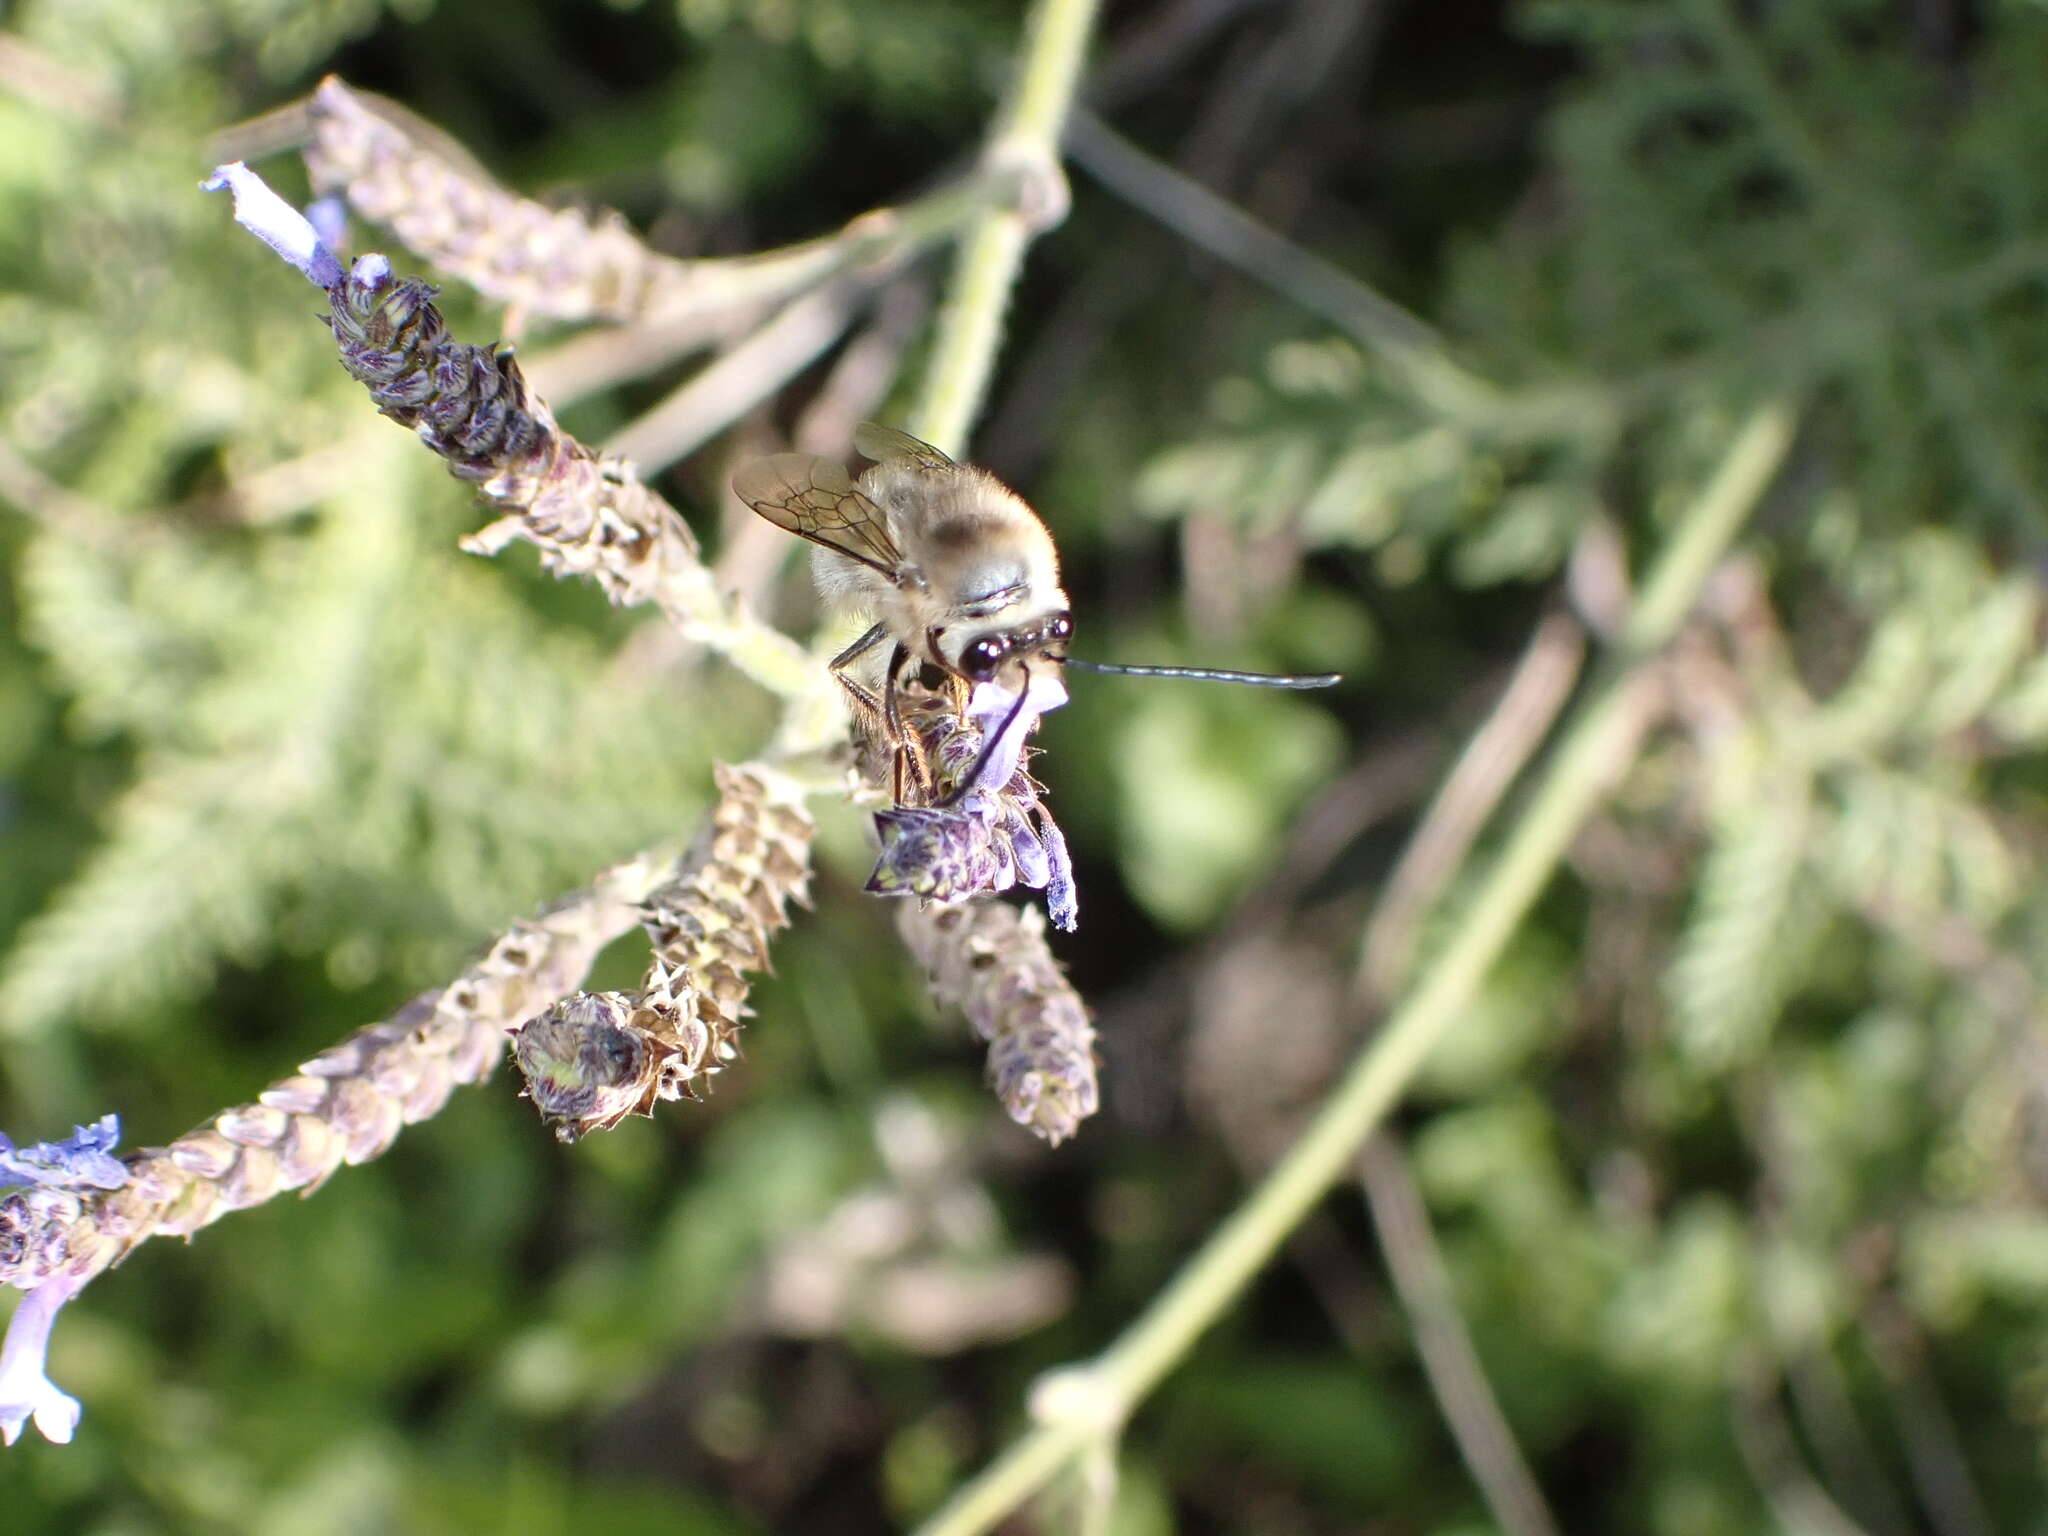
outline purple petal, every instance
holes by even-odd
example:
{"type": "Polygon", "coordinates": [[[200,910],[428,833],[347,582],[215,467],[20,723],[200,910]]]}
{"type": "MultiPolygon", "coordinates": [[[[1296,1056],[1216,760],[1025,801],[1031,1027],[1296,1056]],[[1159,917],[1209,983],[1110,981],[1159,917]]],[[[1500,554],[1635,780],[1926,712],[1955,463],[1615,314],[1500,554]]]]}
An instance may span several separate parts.
{"type": "Polygon", "coordinates": [[[1042,715],[1065,704],[1069,697],[1059,677],[1050,671],[1029,675],[1021,710],[1017,693],[994,682],[978,683],[971,693],[966,713],[985,734],[1001,732],[987,751],[969,792],[1000,789],[1009,783],[1017,768],[1025,739],[1042,715]]]}
{"type": "Polygon", "coordinates": [[[77,1126],[73,1137],[57,1142],[44,1142],[17,1148],[10,1139],[0,1134],[0,1187],[23,1184],[72,1189],[82,1188],[115,1189],[127,1182],[128,1169],[111,1151],[119,1139],[119,1118],[109,1113],[91,1126],[77,1126]]]}
{"type": "Polygon", "coordinates": [[[337,196],[326,196],[317,199],[305,209],[306,218],[312,226],[319,241],[330,250],[337,251],[346,243],[347,219],[347,206],[345,200],[337,196]]]}
{"type": "Polygon", "coordinates": [[[41,1283],[24,1296],[9,1323],[4,1344],[0,1346],[0,1442],[12,1446],[29,1420],[48,1441],[61,1444],[70,1442],[82,1412],[78,1401],[58,1389],[46,1375],[47,1349],[57,1311],[84,1285],[84,1279],[59,1275],[41,1283]]]}
{"type": "Polygon", "coordinates": [[[311,281],[324,289],[334,289],[344,277],[341,262],[321,240],[312,223],[269,188],[263,180],[239,161],[217,167],[211,177],[200,184],[204,191],[230,190],[234,199],[236,220],[311,281]]]}
{"type": "Polygon", "coordinates": [[[1023,816],[1013,816],[1007,829],[1008,841],[1016,860],[1020,883],[1035,889],[1044,889],[1050,877],[1050,860],[1046,849],[1023,816]]]}
{"type": "Polygon", "coordinates": [[[1063,932],[1074,932],[1078,924],[1078,899],[1071,858],[1063,834],[1049,815],[1043,815],[1039,831],[1049,860],[1049,875],[1044,887],[1048,913],[1055,926],[1063,932]]]}

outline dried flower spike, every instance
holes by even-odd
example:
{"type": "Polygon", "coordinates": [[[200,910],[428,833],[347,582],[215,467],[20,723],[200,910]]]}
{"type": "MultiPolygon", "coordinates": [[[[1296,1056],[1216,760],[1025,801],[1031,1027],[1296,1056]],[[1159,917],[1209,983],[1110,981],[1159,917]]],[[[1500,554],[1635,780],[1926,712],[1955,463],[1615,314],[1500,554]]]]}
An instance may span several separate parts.
{"type": "Polygon", "coordinates": [[[632,1113],[648,1113],[651,1086],[659,1081],[670,1058],[689,1051],[681,1041],[662,1040],[654,1030],[636,1022],[638,999],[621,992],[580,993],[551,1006],[513,1031],[514,1061],[526,1081],[525,1093],[545,1120],[556,1123],[562,1140],[573,1141],[592,1130],[610,1129],[632,1113]]]}
{"type": "MultiPolygon", "coordinates": [[[[975,686],[962,709],[945,693],[912,686],[899,690],[899,710],[912,740],[904,749],[921,753],[933,791],[931,804],[900,804],[875,815],[881,855],[865,888],[871,893],[951,902],[1020,885],[1044,891],[1054,925],[1071,932],[1078,921],[1078,904],[1065,839],[1040,798],[1044,789],[1027,773],[1025,739],[1043,712],[1065,702],[1065,690],[1054,677],[1034,678],[1024,699],[993,682],[975,686]]],[[[870,752],[871,777],[878,776],[883,754],[870,752]]]]}
{"type": "Polygon", "coordinates": [[[67,1142],[14,1154],[37,1177],[0,1199],[0,1282],[26,1289],[0,1353],[0,1432],[10,1442],[30,1417],[49,1439],[66,1439],[77,1422],[78,1405],[48,1382],[42,1364],[55,1311],[89,1281],[152,1235],[189,1235],[226,1214],[291,1190],[312,1191],[341,1165],[365,1162],[385,1150],[403,1127],[436,1114],[454,1087],[486,1078],[503,1051],[506,1028],[570,989],[605,945],[630,925],[636,902],[654,882],[657,864],[643,857],[608,870],[593,885],[505,933],[476,964],[445,989],[418,996],[386,1021],[362,1029],[265,1090],[256,1102],[228,1110],[166,1148],[140,1150],[115,1163],[126,1182],[105,1189],[114,1125],[106,1118],[67,1142]]]}
{"type": "Polygon", "coordinates": [[[1057,1146],[1099,1107],[1093,1026],[1087,1009],[1052,956],[1045,940],[1043,918],[1037,910],[984,899],[949,906],[905,907],[897,922],[906,945],[927,969],[935,997],[962,1010],[980,1037],[989,1043],[987,1076],[1012,1119],[1057,1146]]]}
{"type": "Polygon", "coordinates": [[[701,1084],[737,1055],[736,1035],[747,1012],[748,972],[767,968],[769,935],[787,925],[787,905],[805,900],[813,824],[798,783],[761,763],[715,769],[720,798],[708,828],[674,874],[651,891],[642,903],[642,919],[655,953],[641,992],[582,994],[557,1004],[514,1030],[514,1056],[527,1078],[527,1094],[567,1142],[616,1125],[630,1115],[649,1115],[659,1101],[699,1096],[701,1084]]]}
{"type": "Polygon", "coordinates": [[[575,209],[554,210],[518,197],[437,153],[331,75],[314,91],[308,107],[313,136],[303,155],[316,193],[345,196],[359,215],[392,231],[410,250],[492,298],[561,320],[631,320],[643,311],[650,295],[681,280],[690,265],[646,249],[614,212],[589,216],[575,209]]]}
{"type": "Polygon", "coordinates": [[[382,255],[363,255],[345,270],[308,221],[243,165],[221,166],[203,186],[233,191],[236,219],[329,294],[331,326],[344,367],[366,386],[381,413],[406,426],[505,515],[463,541],[470,552],[494,555],[517,540],[535,544],[545,570],[594,579],[616,604],[655,603],[690,638],[718,649],[762,685],[786,697],[809,698],[822,688],[815,664],[799,644],[757,621],[719,590],[687,526],[666,500],[638,481],[627,462],[600,457],[560,428],[543,402],[532,397],[511,354],[455,341],[434,303],[435,288],[415,278],[398,278],[382,255]]]}

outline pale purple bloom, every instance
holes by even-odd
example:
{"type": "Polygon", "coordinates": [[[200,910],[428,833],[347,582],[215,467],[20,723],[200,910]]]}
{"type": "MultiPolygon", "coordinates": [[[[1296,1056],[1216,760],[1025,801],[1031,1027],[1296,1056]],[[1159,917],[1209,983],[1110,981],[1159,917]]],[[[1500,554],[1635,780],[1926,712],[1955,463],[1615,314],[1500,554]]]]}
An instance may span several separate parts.
{"type": "Polygon", "coordinates": [[[84,1284],[83,1278],[59,1275],[43,1281],[23,1297],[9,1323],[4,1344],[0,1346],[0,1442],[12,1446],[29,1420],[48,1441],[61,1444],[70,1442],[82,1412],[78,1402],[51,1383],[45,1369],[51,1329],[57,1312],[84,1284]]]}
{"type": "Polygon", "coordinates": [[[1022,766],[1025,740],[1042,714],[1067,702],[1067,692],[1056,673],[1032,674],[1021,702],[1017,692],[993,682],[976,685],[963,716],[939,713],[920,729],[942,785],[955,786],[940,806],[898,806],[876,814],[881,855],[866,888],[874,893],[948,902],[1022,886],[1046,891],[1049,914],[1057,927],[1072,932],[1079,916],[1066,842],[1039,798],[1040,789],[1022,766]]]}
{"type": "Polygon", "coordinates": [[[331,251],[339,251],[346,242],[347,224],[347,206],[345,200],[337,196],[324,196],[306,206],[305,215],[315,232],[317,240],[331,251]]]}
{"type": "Polygon", "coordinates": [[[0,1133],[0,1188],[16,1185],[37,1185],[70,1189],[115,1189],[127,1182],[127,1167],[111,1153],[119,1138],[119,1119],[111,1113],[90,1126],[77,1126],[73,1137],[59,1142],[44,1142],[18,1148],[4,1133],[0,1133]]]}
{"type": "Polygon", "coordinates": [[[235,219],[313,283],[327,290],[341,284],[344,269],[338,258],[322,240],[311,222],[272,190],[260,177],[239,161],[219,166],[200,186],[205,191],[229,190],[234,198],[235,219]]]}
{"type": "MultiPolygon", "coordinates": [[[[49,1381],[45,1368],[50,1333],[57,1312],[85,1283],[84,1278],[55,1274],[26,1292],[9,1322],[0,1353],[0,1440],[11,1446],[31,1419],[47,1440],[67,1444],[80,1418],[80,1404],[49,1381]]],[[[112,1153],[120,1132],[118,1116],[109,1114],[64,1140],[19,1147],[0,1133],[0,1186],[21,1185],[48,1191],[111,1190],[127,1182],[128,1167],[112,1153]]],[[[70,1194],[29,1195],[27,1199],[67,1200],[70,1194]]]]}
{"type": "Polygon", "coordinates": [[[966,794],[1004,789],[1017,771],[1025,739],[1041,716],[1069,702],[1061,676],[1049,669],[1030,674],[1021,710],[1016,692],[993,681],[977,684],[970,695],[965,715],[981,730],[986,745],[992,732],[1002,731],[1000,737],[984,748],[985,756],[973,784],[966,786],[966,794]]]}

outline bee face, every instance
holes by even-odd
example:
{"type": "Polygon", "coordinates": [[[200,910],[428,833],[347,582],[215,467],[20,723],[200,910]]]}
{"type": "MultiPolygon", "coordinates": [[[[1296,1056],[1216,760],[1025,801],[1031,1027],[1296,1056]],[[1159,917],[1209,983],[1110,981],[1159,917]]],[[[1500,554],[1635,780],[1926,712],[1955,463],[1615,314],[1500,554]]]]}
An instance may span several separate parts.
{"type": "Polygon", "coordinates": [[[985,632],[972,639],[962,649],[957,670],[971,681],[978,683],[992,681],[1010,660],[1043,656],[1054,661],[1064,661],[1064,648],[1072,633],[1071,614],[1063,607],[1022,628],[985,632]]]}
{"type": "Polygon", "coordinates": [[[973,682],[988,681],[1013,661],[1038,657],[1062,661],[1071,626],[1054,543],[1043,524],[1025,503],[993,477],[900,433],[865,423],[856,433],[856,448],[876,462],[855,481],[831,461],[783,454],[745,467],[735,476],[734,488],[760,515],[821,547],[817,571],[822,592],[867,608],[904,657],[973,682]]]}

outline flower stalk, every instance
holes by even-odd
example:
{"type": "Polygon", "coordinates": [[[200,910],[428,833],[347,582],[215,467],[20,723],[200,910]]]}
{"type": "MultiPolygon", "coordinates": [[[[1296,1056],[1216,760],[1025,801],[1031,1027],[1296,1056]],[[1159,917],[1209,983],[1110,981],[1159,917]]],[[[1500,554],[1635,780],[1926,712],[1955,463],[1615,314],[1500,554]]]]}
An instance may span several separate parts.
{"type": "Polygon", "coordinates": [[[656,1102],[700,1096],[709,1079],[734,1058],[752,971],[767,969],[769,935],[787,925],[788,904],[806,901],[813,822],[804,804],[805,787],[770,766],[750,764],[716,769],[721,797],[705,834],[677,869],[644,897],[639,911],[655,955],[639,992],[576,993],[525,1021],[512,1032],[515,1060],[526,1079],[526,1094],[565,1142],[615,1126],[630,1115],[650,1116],[656,1102]]]}
{"type": "Polygon", "coordinates": [[[748,256],[682,259],[648,249],[616,213],[550,208],[497,186],[472,165],[457,162],[428,135],[383,104],[330,76],[307,99],[304,159],[316,194],[344,199],[357,215],[393,233],[407,248],[490,299],[557,320],[629,322],[666,328],[699,325],[708,337],[845,273],[883,272],[957,230],[1002,190],[995,178],[979,177],[941,188],[905,205],[868,211],[831,235],[748,256]]]}
{"type": "Polygon", "coordinates": [[[1045,938],[1045,919],[1035,906],[1020,908],[985,898],[954,904],[907,905],[899,912],[898,929],[906,945],[927,970],[933,995],[942,1003],[959,1009],[988,1046],[987,1078],[1012,1120],[1057,1147],[1100,1107],[1094,1032],[1089,1011],[1053,957],[1045,938]]]}
{"type": "Polygon", "coordinates": [[[984,167],[1014,180],[1019,193],[1009,206],[990,206],[971,223],[961,240],[939,320],[932,362],[908,430],[950,454],[961,452],[987,395],[1008,304],[1031,242],[1064,219],[1070,199],[1059,156],[1060,135],[1079,85],[1081,69],[1098,10],[1098,0],[1037,0],[1030,13],[1018,72],[983,154],[984,167]]]}
{"type": "Polygon", "coordinates": [[[110,1190],[97,1160],[107,1146],[96,1141],[76,1180],[42,1180],[0,1198],[0,1283],[25,1289],[0,1354],[0,1431],[10,1443],[27,1416],[51,1439],[69,1439],[78,1406],[47,1382],[42,1363],[55,1311],[84,1285],[153,1235],[190,1236],[225,1215],[297,1189],[309,1193],[340,1167],[369,1161],[386,1150],[403,1128],[437,1113],[455,1087],[485,1080],[503,1053],[508,1029],[571,990],[603,947],[633,924],[639,902],[657,883],[667,861],[645,854],[612,868],[538,917],[511,927],[480,960],[444,989],[419,995],[388,1019],[360,1030],[264,1090],[255,1102],[228,1109],[167,1147],[140,1150],[119,1161],[126,1180],[110,1190]]]}
{"type": "Polygon", "coordinates": [[[764,687],[786,699],[811,704],[831,694],[815,662],[799,644],[754,617],[739,600],[721,591],[680,514],[621,460],[600,456],[557,425],[545,403],[532,395],[511,353],[455,341],[433,301],[436,289],[418,278],[399,278],[381,255],[364,255],[345,269],[309,223],[243,165],[220,167],[204,186],[234,192],[237,219],[329,295],[330,323],[344,367],[366,387],[381,413],[410,429],[503,515],[463,541],[472,553],[496,554],[514,542],[532,543],[550,573],[591,578],[621,607],[652,602],[687,636],[720,652],[764,687]]]}
{"type": "Polygon", "coordinates": [[[1574,837],[1620,771],[1633,741],[1645,681],[1660,649],[1684,622],[1709,574],[1780,469],[1790,449],[1796,420],[1791,406],[1774,401],[1757,409],[1739,431],[1711,481],[1691,505],[1647,582],[1602,684],[1582,703],[1526,809],[1482,882],[1451,941],[1362,1050],[1298,1141],[1114,1345],[1094,1361],[1049,1375],[1034,1401],[1041,1422],[962,1489],[921,1530],[921,1536],[965,1536],[995,1527],[1081,1453],[1108,1437],[1228,1307],[1347,1167],[1429,1055],[1464,1015],[1474,994],[1551,877],[1574,837]]]}

